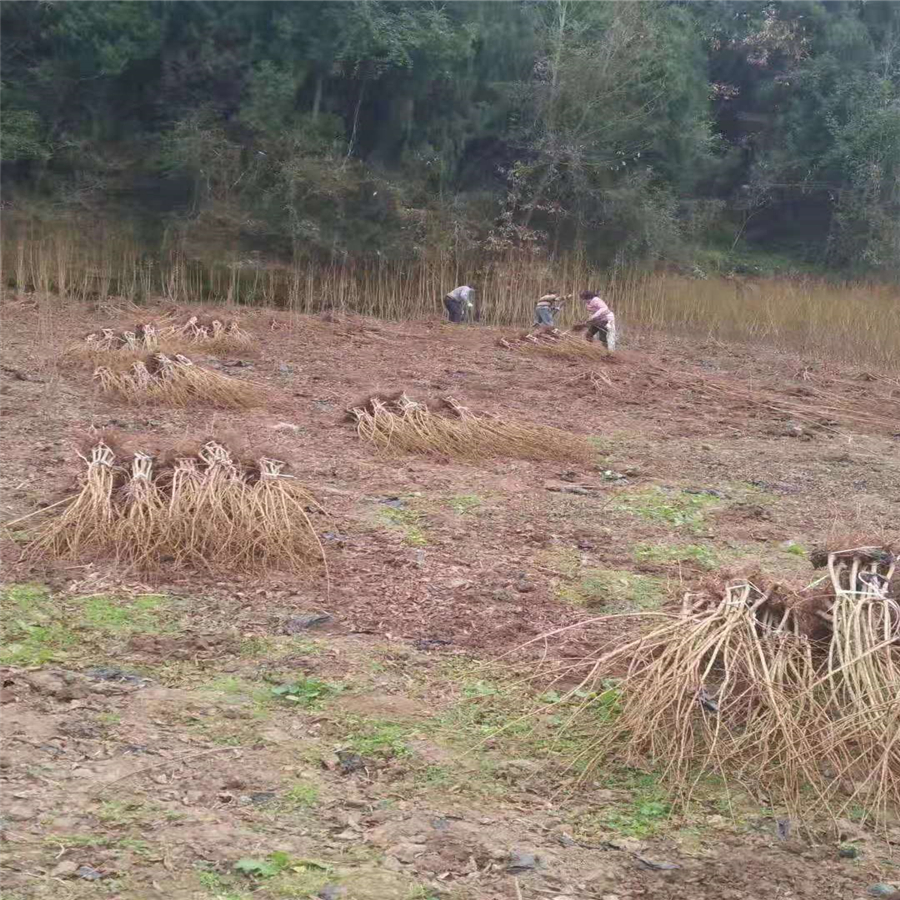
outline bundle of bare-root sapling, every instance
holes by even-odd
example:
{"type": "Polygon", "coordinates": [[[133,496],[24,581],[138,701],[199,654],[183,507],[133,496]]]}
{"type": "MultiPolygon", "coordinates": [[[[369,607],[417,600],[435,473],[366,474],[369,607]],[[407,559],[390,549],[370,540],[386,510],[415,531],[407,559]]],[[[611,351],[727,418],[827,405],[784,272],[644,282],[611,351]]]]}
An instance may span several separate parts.
{"type": "Polygon", "coordinates": [[[562,460],[588,463],[595,454],[590,443],[585,437],[548,426],[474,413],[451,398],[446,398],[437,410],[402,393],[394,396],[375,395],[354,406],[349,412],[356,425],[359,437],[384,452],[395,453],[402,452],[456,459],[472,462],[490,458],[509,457],[538,460],[562,460]]]}
{"type": "Polygon", "coordinates": [[[265,398],[265,391],[262,386],[226,376],[196,365],[188,358],[179,353],[172,357],[158,353],[134,362],[125,370],[117,370],[109,366],[99,366],[94,373],[94,377],[103,392],[115,395],[132,403],[155,403],[179,407],[201,405],[222,408],[247,408],[258,404],[265,398]]]}
{"type": "MultiPolygon", "coordinates": [[[[581,671],[579,683],[566,694],[567,703],[589,691],[609,693],[609,679],[615,679],[615,712],[598,728],[579,761],[589,767],[616,761],[659,769],[683,798],[689,798],[701,779],[711,773],[753,786],[802,820],[823,812],[838,815],[854,805],[865,807],[876,820],[885,821],[900,808],[900,605],[892,590],[895,562],[890,549],[870,547],[829,554],[827,583],[817,582],[797,592],[745,581],[686,594],[682,608],[668,615],[636,614],[634,618],[647,624],[636,638],[600,654],[581,671]]],[[[574,719],[592,707],[592,699],[575,703],[574,719]]]]}
{"type": "Polygon", "coordinates": [[[498,339],[498,345],[509,350],[533,353],[559,359],[578,360],[587,362],[604,360],[611,357],[609,351],[601,345],[576,336],[570,332],[562,331],[550,326],[539,326],[530,331],[498,339]]]}
{"type": "Polygon", "coordinates": [[[68,348],[67,355],[73,358],[91,361],[96,365],[107,364],[114,365],[120,361],[136,360],[146,355],[160,352],[171,355],[195,348],[214,354],[247,350],[253,344],[252,336],[241,328],[238,322],[192,315],[185,322],[172,324],[170,316],[166,318],[170,321],[141,323],[120,332],[110,328],[103,328],[89,334],[81,341],[68,348]]]}
{"type": "Polygon", "coordinates": [[[61,511],[41,524],[29,553],[58,558],[111,557],[143,569],[152,569],[165,562],[202,568],[249,572],[279,568],[308,573],[326,560],[312,517],[323,511],[312,495],[288,470],[285,462],[270,458],[242,459],[223,442],[210,440],[193,453],[178,454],[161,464],[142,452],[120,460],[106,443],[100,442],[87,453],[81,489],[61,511]]]}
{"type": "Polygon", "coordinates": [[[205,318],[193,314],[181,325],[171,325],[163,331],[164,337],[180,339],[192,345],[198,346],[210,352],[242,350],[252,343],[252,336],[242,329],[237,321],[233,320],[225,322],[217,318],[205,318]]]}

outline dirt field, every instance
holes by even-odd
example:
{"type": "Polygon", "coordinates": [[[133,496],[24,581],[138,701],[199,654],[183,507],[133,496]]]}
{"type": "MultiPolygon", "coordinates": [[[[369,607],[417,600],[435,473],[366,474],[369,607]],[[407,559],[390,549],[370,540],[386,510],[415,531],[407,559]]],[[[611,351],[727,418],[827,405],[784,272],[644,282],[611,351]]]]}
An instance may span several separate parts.
{"type": "Polygon", "coordinates": [[[313,897],[370,900],[585,898],[860,898],[900,888],[900,818],[876,835],[861,823],[867,811],[850,807],[839,828],[792,829],[769,804],[764,785],[705,785],[689,808],[675,808],[653,768],[595,771],[585,780],[566,767],[584,748],[551,717],[521,717],[545,697],[534,658],[578,658],[632,629],[627,617],[572,628],[523,647],[535,638],[601,615],[658,608],[713,570],[762,571],[798,584],[810,578],[805,552],[828,535],[848,530],[888,532],[900,522],[900,382],[896,373],[844,368],[756,348],[629,333],[617,358],[586,364],[502,349],[497,329],[345,318],[334,321],[256,310],[239,314],[255,342],[242,354],[193,360],[268,386],[273,399],[261,408],[236,412],[128,406],[97,394],[88,369],[65,359],[64,350],[91,329],[134,325],[136,313],[64,308],[8,297],[4,300],[2,520],[7,523],[70,494],[80,467],[74,446],[91,429],[113,428],[147,453],[213,435],[230,435],[249,448],[287,458],[328,512],[315,520],[328,554],[330,578],[164,570],[151,576],[125,572],[104,560],[36,561],[20,557],[35,519],[15,523],[2,535],[4,564],[2,898],[232,899],[313,897]],[[472,408],[590,435],[597,462],[581,467],[503,459],[476,466],[415,457],[381,458],[359,440],[343,413],[362,394],[404,389],[415,399],[450,395],[472,408]]]}

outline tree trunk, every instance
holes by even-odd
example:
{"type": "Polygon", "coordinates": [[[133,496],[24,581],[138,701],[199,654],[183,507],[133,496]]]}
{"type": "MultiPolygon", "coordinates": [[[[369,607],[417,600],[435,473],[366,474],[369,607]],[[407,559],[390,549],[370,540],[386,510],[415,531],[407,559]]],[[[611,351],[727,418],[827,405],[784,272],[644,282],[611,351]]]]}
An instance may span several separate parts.
{"type": "Polygon", "coordinates": [[[348,144],[348,149],[345,164],[352,154],[356,139],[360,109],[363,99],[366,82],[364,78],[360,85],[360,89],[357,102],[355,109],[351,135],[348,144]]]}
{"type": "Polygon", "coordinates": [[[315,90],[312,111],[312,120],[314,124],[317,121],[320,109],[322,96],[323,84],[323,77],[321,73],[317,73],[316,78],[315,90]]]}

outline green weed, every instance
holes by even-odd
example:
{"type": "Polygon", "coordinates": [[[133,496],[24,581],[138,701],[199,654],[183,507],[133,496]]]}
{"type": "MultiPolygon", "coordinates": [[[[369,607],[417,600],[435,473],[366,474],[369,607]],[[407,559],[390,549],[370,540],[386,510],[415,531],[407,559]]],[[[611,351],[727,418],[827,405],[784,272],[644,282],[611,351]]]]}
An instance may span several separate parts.
{"type": "Polygon", "coordinates": [[[404,900],[441,900],[442,896],[446,897],[446,894],[440,894],[432,888],[422,885],[416,885],[410,892],[404,900]]]}
{"type": "Polygon", "coordinates": [[[317,897],[324,886],[334,880],[327,869],[314,867],[307,863],[305,868],[297,867],[289,872],[284,872],[267,887],[269,893],[276,897],[285,900],[299,900],[299,898],[310,898],[317,897]]]}
{"type": "Polygon", "coordinates": [[[200,886],[214,896],[214,900],[246,900],[251,896],[247,893],[234,887],[234,878],[221,875],[215,872],[207,870],[199,870],[197,876],[200,886]]]}
{"type": "Polygon", "coordinates": [[[429,542],[424,529],[422,514],[416,510],[406,509],[398,509],[391,507],[383,507],[377,511],[377,517],[381,523],[402,533],[403,541],[412,546],[423,546],[429,542]]]}
{"type": "Polygon", "coordinates": [[[572,578],[577,575],[581,567],[581,557],[575,549],[570,547],[555,547],[538,554],[535,560],[537,564],[561,576],[572,578]]]}
{"type": "Polygon", "coordinates": [[[482,680],[478,680],[464,684],[463,693],[465,697],[492,697],[501,695],[501,691],[499,687],[489,682],[482,680]]]}
{"type": "Polygon", "coordinates": [[[39,666],[53,660],[63,658],[68,650],[77,644],[77,636],[63,621],[64,616],[45,587],[37,584],[14,584],[0,590],[0,606],[3,614],[0,623],[0,664],[21,666],[39,666]]]}
{"type": "Polygon", "coordinates": [[[606,813],[601,816],[601,821],[610,829],[630,837],[643,838],[653,836],[661,830],[671,811],[671,805],[664,800],[648,799],[636,802],[627,808],[606,813]]]}
{"type": "Polygon", "coordinates": [[[317,708],[321,706],[323,701],[337,694],[343,689],[342,685],[322,681],[317,679],[302,677],[300,679],[275,686],[270,690],[273,696],[282,700],[293,703],[307,709],[317,708]]]}
{"type": "Polygon", "coordinates": [[[135,800],[108,800],[101,804],[96,814],[97,818],[102,822],[114,827],[121,827],[147,823],[153,819],[159,811],[157,807],[135,800]]]}
{"type": "Polygon", "coordinates": [[[230,695],[244,695],[251,694],[258,690],[254,685],[242,678],[234,676],[226,675],[215,679],[206,685],[207,690],[219,692],[230,695]]]}
{"type": "Polygon", "coordinates": [[[463,494],[449,497],[447,503],[450,508],[459,515],[465,515],[474,513],[482,506],[483,502],[482,498],[477,495],[467,495],[463,494]]]}
{"type": "Polygon", "coordinates": [[[663,582],[657,577],[636,574],[626,570],[606,570],[594,569],[588,571],[576,584],[566,585],[560,588],[558,593],[561,599],[583,606],[594,608],[601,607],[605,610],[614,611],[626,611],[658,608],[664,599],[663,582]]]}
{"type": "Polygon", "coordinates": [[[275,851],[262,858],[242,858],[234,864],[235,871],[257,880],[275,879],[282,876],[277,883],[273,883],[269,889],[275,896],[290,897],[305,897],[310,896],[320,889],[328,879],[332,869],[327,864],[312,860],[298,859],[283,851],[275,851]]]}
{"type": "Polygon", "coordinates": [[[278,646],[276,641],[269,638],[258,636],[251,636],[241,640],[239,646],[239,652],[240,656],[245,658],[270,657],[278,646]]]}
{"type": "Polygon", "coordinates": [[[1,631],[0,663],[17,665],[39,665],[64,658],[79,642],[78,631],[89,632],[88,639],[96,635],[117,636],[140,632],[157,634],[161,629],[160,617],[169,599],[158,595],[145,595],[121,600],[108,595],[90,595],[61,601],[40,584],[10,585],[0,593],[0,600],[4,613],[1,631]]]}
{"type": "Polygon", "coordinates": [[[651,773],[625,772],[611,774],[604,782],[611,788],[631,791],[631,801],[617,807],[600,809],[580,817],[574,827],[584,836],[595,836],[597,832],[612,831],[631,837],[640,838],[652,837],[664,829],[670,817],[672,807],[660,785],[658,776],[651,773]]]}
{"type": "Polygon", "coordinates": [[[705,511],[720,501],[714,496],[707,494],[693,494],[654,487],[624,496],[624,501],[613,508],[622,511],[631,512],[649,521],[666,525],[675,529],[682,529],[693,532],[702,531],[705,519],[705,511]]]}
{"type": "Polygon", "coordinates": [[[145,840],[134,838],[121,838],[115,842],[115,846],[124,850],[127,850],[140,855],[146,855],[150,853],[152,849],[150,844],[145,840]]]}
{"type": "Polygon", "coordinates": [[[161,595],[141,595],[128,600],[120,601],[108,595],[93,595],[76,598],[75,602],[81,604],[81,620],[84,626],[90,629],[111,634],[150,633],[157,633],[161,630],[160,615],[168,605],[168,598],[161,595]]]}
{"type": "Polygon", "coordinates": [[[411,753],[407,742],[413,732],[408,726],[388,721],[351,717],[348,721],[348,730],[343,739],[345,747],[365,757],[388,758],[407,756],[411,753]]]}
{"type": "MultiPolygon", "coordinates": [[[[619,715],[621,710],[620,702],[621,698],[621,692],[617,682],[612,679],[607,679],[603,682],[601,691],[591,691],[580,689],[570,692],[562,693],[555,690],[551,690],[544,693],[538,698],[541,702],[551,704],[559,704],[570,707],[577,707],[580,714],[588,714],[601,723],[610,721],[619,715]]],[[[564,715],[552,721],[561,725],[566,720],[564,715]]]]}
{"type": "Polygon", "coordinates": [[[671,564],[683,562],[691,562],[707,569],[714,569],[719,563],[715,552],[709,545],[703,544],[639,544],[634,547],[634,557],[637,562],[645,562],[659,564],[671,564]]]}
{"type": "Polygon", "coordinates": [[[301,782],[297,782],[287,791],[282,799],[282,805],[287,808],[295,810],[311,808],[317,805],[319,801],[319,790],[317,786],[301,782]]]}
{"type": "Polygon", "coordinates": [[[46,839],[49,843],[60,844],[66,847],[77,848],[93,848],[108,847],[113,843],[114,839],[106,835],[72,835],[48,837],[46,839]]]}

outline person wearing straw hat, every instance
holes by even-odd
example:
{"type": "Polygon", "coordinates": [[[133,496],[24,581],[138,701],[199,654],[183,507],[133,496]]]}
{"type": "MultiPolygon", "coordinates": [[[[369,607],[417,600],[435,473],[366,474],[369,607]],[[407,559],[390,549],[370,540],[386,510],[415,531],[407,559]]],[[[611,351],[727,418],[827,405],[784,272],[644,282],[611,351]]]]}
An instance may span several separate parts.
{"type": "Polygon", "coordinates": [[[467,285],[463,285],[456,288],[445,296],[444,303],[448,313],[449,321],[453,323],[462,323],[467,319],[471,319],[473,315],[475,289],[467,285]]]}
{"type": "Polygon", "coordinates": [[[575,328],[578,330],[586,330],[586,340],[592,341],[597,337],[609,351],[614,351],[616,344],[616,329],[614,313],[596,291],[586,290],[581,293],[580,297],[584,304],[586,311],[590,314],[588,319],[575,328]]]}
{"type": "Polygon", "coordinates": [[[561,298],[557,291],[551,291],[540,298],[537,303],[535,309],[534,326],[547,326],[551,328],[555,328],[555,323],[554,316],[561,308],[570,295],[561,298]]]}

